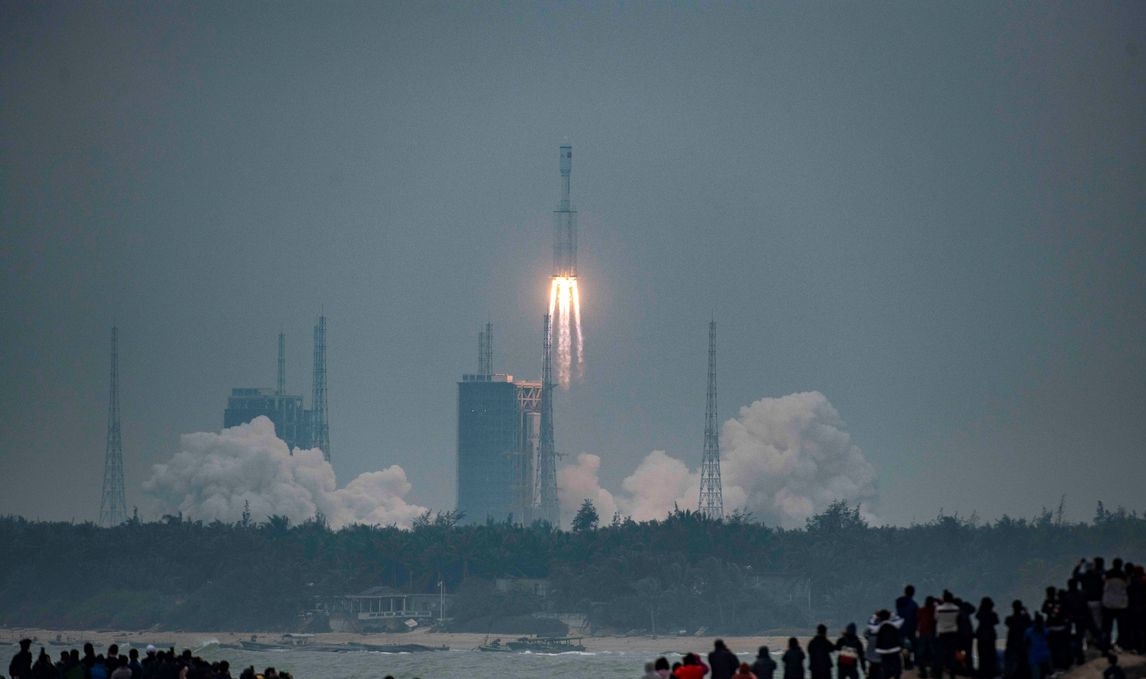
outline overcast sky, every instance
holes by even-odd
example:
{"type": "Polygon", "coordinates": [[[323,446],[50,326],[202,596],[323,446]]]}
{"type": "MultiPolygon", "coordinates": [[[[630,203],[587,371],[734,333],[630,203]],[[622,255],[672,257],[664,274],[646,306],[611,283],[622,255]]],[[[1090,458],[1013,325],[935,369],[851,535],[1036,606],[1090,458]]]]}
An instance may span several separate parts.
{"type": "Polygon", "coordinates": [[[720,409],[725,418],[762,397],[818,390],[832,403],[878,475],[880,517],[900,525],[946,513],[1029,516],[1065,497],[1069,517],[1089,518],[1098,500],[1143,510],[1146,446],[1146,7],[1144,3],[347,3],[97,3],[0,1],[0,258],[4,320],[0,327],[0,513],[82,521],[98,517],[104,452],[109,328],[119,324],[127,504],[144,506],[143,480],[178,448],[180,433],[219,430],[230,387],[274,385],[276,334],[288,334],[288,389],[310,395],[311,327],[320,311],[328,316],[331,441],[339,479],[398,463],[407,471],[417,504],[448,510],[455,501],[456,380],[476,368],[478,326],[495,323],[496,370],[536,379],[558,190],[557,147],[574,145],[573,200],[580,212],[580,268],[586,348],[585,378],[557,401],[558,448],[601,455],[602,482],[614,488],[654,448],[699,464],[704,422],[706,321],[719,323],[720,409]]]}

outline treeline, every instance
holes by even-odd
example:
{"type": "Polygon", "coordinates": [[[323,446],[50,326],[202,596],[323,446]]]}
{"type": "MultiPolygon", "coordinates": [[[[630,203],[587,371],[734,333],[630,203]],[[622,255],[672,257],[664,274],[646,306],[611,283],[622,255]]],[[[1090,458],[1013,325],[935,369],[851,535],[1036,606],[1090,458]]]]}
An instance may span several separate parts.
{"type": "Polygon", "coordinates": [[[460,525],[454,513],[423,516],[411,530],[358,525],[333,532],[319,519],[295,526],[279,516],[262,523],[206,524],[173,516],[152,524],[133,520],[109,530],[86,524],[32,522],[16,517],[0,518],[0,625],[81,628],[288,631],[316,622],[306,614],[321,600],[382,584],[411,592],[436,592],[440,580],[456,598],[452,614],[456,628],[492,627],[498,619],[526,619],[535,612],[582,614],[597,632],[706,630],[726,634],[806,627],[821,620],[837,624],[866,617],[873,609],[887,605],[908,581],[924,595],[948,588],[974,600],[987,594],[999,602],[1021,597],[1036,606],[1046,584],[1062,585],[1081,556],[1121,556],[1138,564],[1146,559],[1146,516],[1099,507],[1091,523],[1070,523],[1047,511],[1032,519],[1003,518],[990,524],[946,514],[912,527],[866,526],[858,511],[838,502],[797,531],[766,527],[743,515],[712,522],[693,512],[677,511],[664,520],[640,523],[619,519],[600,527],[583,514],[574,531],[557,531],[548,526],[460,525]],[[545,597],[498,592],[491,584],[500,577],[547,578],[550,587],[545,597]],[[792,598],[775,584],[809,582],[811,592],[792,598]]]}

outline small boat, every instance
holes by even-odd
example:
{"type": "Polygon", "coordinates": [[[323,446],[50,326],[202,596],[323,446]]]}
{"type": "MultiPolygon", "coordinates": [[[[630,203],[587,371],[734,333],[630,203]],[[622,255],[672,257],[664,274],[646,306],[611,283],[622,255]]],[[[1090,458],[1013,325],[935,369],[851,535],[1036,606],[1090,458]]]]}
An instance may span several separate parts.
{"type": "Polygon", "coordinates": [[[581,637],[522,637],[506,644],[510,650],[518,652],[549,653],[582,652],[586,650],[581,643],[581,637]]]}
{"type": "Polygon", "coordinates": [[[480,645],[477,650],[485,652],[505,652],[503,653],[515,652],[506,644],[502,644],[500,638],[496,639],[489,643],[487,636],[486,642],[480,645]]]}

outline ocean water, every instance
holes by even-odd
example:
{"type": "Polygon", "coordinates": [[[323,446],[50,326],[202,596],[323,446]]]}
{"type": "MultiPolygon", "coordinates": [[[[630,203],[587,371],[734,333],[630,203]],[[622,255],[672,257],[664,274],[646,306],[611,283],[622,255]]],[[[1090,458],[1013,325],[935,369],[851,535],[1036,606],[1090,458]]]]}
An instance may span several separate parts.
{"type": "MultiPolygon", "coordinates": [[[[642,675],[644,663],[654,660],[655,656],[636,652],[597,652],[549,654],[519,653],[491,653],[472,650],[459,650],[393,654],[365,651],[337,653],[296,649],[280,651],[246,651],[208,646],[194,652],[207,660],[229,660],[233,676],[238,677],[242,668],[252,665],[260,672],[267,667],[290,671],[296,679],[383,679],[387,674],[399,679],[471,679],[482,678],[535,679],[542,677],[549,679],[634,679],[642,675]]],[[[0,652],[3,662],[0,673],[6,673],[9,660],[18,649],[14,645],[5,647],[0,652]]],[[[46,650],[56,659],[63,647],[47,646],[46,650]]],[[[32,645],[33,657],[39,654],[39,646],[32,645]]],[[[753,654],[746,651],[741,656],[749,659],[753,654]]],[[[680,658],[672,654],[670,661],[680,658]]]]}

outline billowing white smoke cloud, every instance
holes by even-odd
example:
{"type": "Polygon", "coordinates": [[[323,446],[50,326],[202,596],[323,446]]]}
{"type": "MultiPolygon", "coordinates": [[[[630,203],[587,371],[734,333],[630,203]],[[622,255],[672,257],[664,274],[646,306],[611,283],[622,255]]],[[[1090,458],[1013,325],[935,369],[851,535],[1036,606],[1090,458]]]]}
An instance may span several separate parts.
{"type": "MultiPolygon", "coordinates": [[[[844,429],[844,422],[825,396],[818,392],[804,392],[777,398],[764,398],[740,409],[738,416],[724,423],[721,434],[723,495],[725,511],[745,510],[768,525],[801,527],[805,520],[837,500],[859,505],[867,520],[876,520],[870,508],[877,495],[875,471],[844,429]]],[[[571,503],[607,496],[620,513],[639,521],[663,518],[675,505],[683,509],[696,509],[699,492],[699,472],[661,451],[652,451],[622,483],[623,492],[614,497],[598,486],[597,473],[601,458],[591,455],[578,455],[578,464],[559,471],[559,479],[576,480],[575,490],[567,494],[571,503]]]]}
{"type": "Polygon", "coordinates": [[[574,464],[563,466],[557,473],[559,503],[561,508],[562,524],[567,526],[586,498],[591,500],[596,508],[602,523],[609,523],[618,509],[611,493],[599,486],[598,473],[601,461],[599,456],[587,453],[580,453],[574,464]]]}
{"type": "Polygon", "coordinates": [[[143,488],[157,500],[160,512],[172,514],[180,511],[186,517],[197,520],[235,522],[240,520],[247,502],[254,521],[281,514],[296,523],[314,518],[320,511],[332,527],[337,528],[356,523],[408,527],[425,508],[408,503],[404,498],[411,488],[403,469],[395,464],[384,470],[362,474],[341,489],[337,489],[334,471],[319,449],[289,451],[287,445],[275,435],[273,422],[261,416],[249,423],[215,433],[200,432],[181,436],[181,450],[166,463],[155,465],[143,488]]]}

